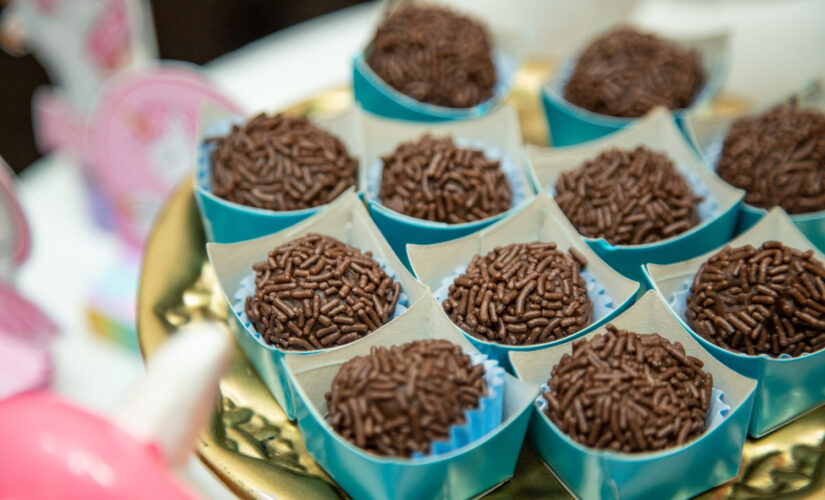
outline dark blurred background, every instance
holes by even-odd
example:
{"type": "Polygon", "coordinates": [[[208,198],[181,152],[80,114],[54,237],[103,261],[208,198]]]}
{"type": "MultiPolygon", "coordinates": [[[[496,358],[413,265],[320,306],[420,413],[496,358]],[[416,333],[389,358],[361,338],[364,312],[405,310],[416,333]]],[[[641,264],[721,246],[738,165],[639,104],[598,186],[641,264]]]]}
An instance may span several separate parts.
{"type": "MultiPolygon", "coordinates": [[[[305,20],[365,1],[359,0],[151,0],[160,58],[186,61],[202,64],[268,34],[305,20]]],[[[18,172],[40,157],[34,145],[31,118],[31,95],[36,88],[48,82],[45,72],[32,57],[13,57],[0,50],[0,155],[18,172]]]]}

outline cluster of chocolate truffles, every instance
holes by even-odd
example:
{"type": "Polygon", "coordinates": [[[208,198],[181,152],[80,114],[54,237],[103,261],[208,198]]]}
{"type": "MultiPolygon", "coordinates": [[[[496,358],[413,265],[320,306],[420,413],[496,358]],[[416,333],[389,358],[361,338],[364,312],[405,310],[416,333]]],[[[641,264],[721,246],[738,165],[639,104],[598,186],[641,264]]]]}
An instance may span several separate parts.
{"type": "Polygon", "coordinates": [[[442,306],[454,323],[468,333],[485,340],[510,345],[526,345],[550,342],[574,333],[592,323],[593,305],[587,291],[587,285],[580,272],[587,260],[572,247],[569,255],[558,250],[555,243],[534,242],[526,244],[513,244],[496,248],[485,256],[475,255],[466,269],[449,288],[449,294],[442,306]]]}
{"type": "Polygon", "coordinates": [[[555,186],[555,199],[566,216],[582,235],[592,238],[603,238],[613,245],[634,245],[651,243],[680,234],[698,224],[697,203],[703,199],[693,194],[687,181],[678,171],[674,163],[667,155],[640,146],[632,150],[612,148],[585,162],[577,168],[560,175],[555,186]]]}
{"type": "Polygon", "coordinates": [[[484,26],[469,18],[442,7],[430,6],[410,6],[401,8],[387,17],[378,28],[371,43],[371,48],[366,59],[368,64],[382,80],[400,92],[420,101],[440,106],[459,108],[472,107],[493,96],[496,79],[496,70],[492,59],[490,38],[484,26]]]}
{"type": "Polygon", "coordinates": [[[402,214],[421,219],[449,223],[463,223],[484,219],[511,209],[511,188],[498,160],[487,158],[482,150],[457,147],[451,137],[437,137],[426,134],[417,140],[400,144],[392,153],[381,158],[383,165],[381,186],[379,196],[384,206],[402,214]]]}
{"type": "Polygon", "coordinates": [[[331,202],[348,188],[357,185],[358,161],[351,157],[343,143],[333,135],[311,123],[308,119],[281,114],[273,115],[259,114],[242,125],[235,125],[227,136],[209,139],[215,146],[211,154],[211,190],[217,196],[232,202],[258,208],[280,211],[296,210],[319,206],[331,202]]]}
{"type": "Polygon", "coordinates": [[[788,247],[777,241],[769,241],[760,246],[726,247],[702,264],[694,279],[687,301],[686,317],[690,326],[704,338],[725,349],[750,355],[767,354],[774,357],[785,355],[796,356],[817,351],[825,347],[825,266],[815,258],[812,250],[804,252],[788,247]]]}
{"type": "Polygon", "coordinates": [[[792,214],[808,213],[825,210],[825,113],[819,110],[800,108],[794,105],[783,105],[756,116],[739,119],[733,124],[725,138],[722,153],[716,168],[719,175],[729,183],[746,191],[745,202],[751,205],[767,209],[777,206],[792,214]]]}
{"type": "Polygon", "coordinates": [[[268,344],[287,350],[315,350],[342,345],[364,337],[390,320],[401,295],[401,285],[390,277],[372,257],[370,252],[365,253],[332,237],[311,233],[276,248],[269,253],[267,259],[254,265],[256,291],[245,301],[245,312],[254,328],[268,344]]]}
{"type": "Polygon", "coordinates": [[[446,340],[421,340],[390,347],[373,347],[369,355],[355,357],[344,364],[333,379],[330,392],[325,395],[331,425],[341,436],[362,449],[386,456],[410,457],[415,453],[429,454],[433,441],[448,439],[450,426],[464,424],[466,410],[477,408],[481,398],[487,396],[484,364],[473,365],[470,357],[462,352],[460,347],[446,340]]]}
{"type": "Polygon", "coordinates": [[[702,360],[687,355],[681,343],[673,343],[656,334],[639,334],[608,325],[606,333],[572,342],[572,354],[565,354],[553,369],[547,382],[548,390],[542,393],[547,405],[545,413],[560,429],[574,440],[588,447],[629,453],[657,451],[684,444],[700,436],[705,430],[707,413],[711,405],[713,382],[712,375],[704,371],[702,360]]]}
{"type": "Polygon", "coordinates": [[[664,106],[672,110],[684,108],[690,105],[705,79],[698,52],[685,50],[673,43],[652,35],[626,28],[622,28],[598,38],[588,46],[578,59],[574,72],[565,86],[564,96],[567,101],[595,113],[620,117],[640,117],[656,106],[664,106]]]}

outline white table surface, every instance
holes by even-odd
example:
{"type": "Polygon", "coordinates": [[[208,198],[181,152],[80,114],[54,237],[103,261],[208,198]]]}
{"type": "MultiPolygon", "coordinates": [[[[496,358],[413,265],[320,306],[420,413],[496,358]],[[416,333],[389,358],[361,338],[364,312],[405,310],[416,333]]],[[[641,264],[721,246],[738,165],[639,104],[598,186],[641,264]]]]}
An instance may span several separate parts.
{"type": "MultiPolygon", "coordinates": [[[[81,404],[104,413],[115,407],[143,370],[138,356],[92,336],[84,312],[96,276],[108,266],[117,264],[119,244],[113,236],[96,228],[89,216],[82,178],[75,164],[51,155],[26,168],[19,181],[19,194],[32,228],[34,251],[16,278],[21,292],[42,306],[61,327],[62,333],[53,346],[56,368],[53,390],[81,404]]],[[[818,0],[729,1],[720,6],[716,1],[643,1],[627,12],[630,19],[642,26],[677,31],[730,27],[734,30],[733,49],[734,59],[727,90],[756,100],[767,100],[780,96],[816,75],[825,74],[825,30],[820,29],[825,19],[825,2],[818,0]]],[[[249,111],[262,109],[275,110],[321,90],[349,82],[351,57],[368,39],[379,13],[378,4],[368,4],[349,8],[276,33],[207,64],[207,72],[225,92],[249,111]]],[[[572,38],[586,36],[606,24],[605,12],[617,9],[613,0],[581,1],[581,9],[571,8],[568,0],[552,0],[544,2],[526,2],[523,9],[507,8],[507,21],[533,24],[539,52],[559,57],[558,52],[581,42],[572,38]],[[579,28],[571,30],[571,23],[556,23],[555,31],[540,27],[542,21],[551,22],[560,11],[579,21],[579,28]],[[553,41],[553,33],[560,33],[564,40],[553,41]]],[[[206,496],[219,499],[231,496],[193,459],[186,474],[206,496]]],[[[474,9],[495,9],[503,4],[489,0],[470,2],[474,9]]],[[[622,8],[633,7],[635,0],[622,0],[622,8]]]]}

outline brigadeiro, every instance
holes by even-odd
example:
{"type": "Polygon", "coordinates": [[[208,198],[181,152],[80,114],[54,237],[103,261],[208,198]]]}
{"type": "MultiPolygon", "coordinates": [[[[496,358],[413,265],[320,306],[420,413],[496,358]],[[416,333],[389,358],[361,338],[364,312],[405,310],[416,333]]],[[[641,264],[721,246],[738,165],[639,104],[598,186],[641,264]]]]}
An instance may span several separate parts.
{"type": "Polygon", "coordinates": [[[756,116],[739,119],[731,127],[724,141],[722,153],[716,168],[719,175],[729,183],[746,191],[745,202],[753,206],[768,209],[778,205],[791,214],[801,214],[825,210],[825,113],[819,110],[802,108],[792,105],[783,105],[756,116]]]}
{"type": "Polygon", "coordinates": [[[587,291],[587,285],[580,272],[587,259],[574,249],[569,249],[569,255],[557,249],[556,243],[535,242],[508,245],[496,248],[485,256],[475,255],[463,273],[458,276],[449,288],[449,294],[442,305],[454,323],[467,333],[482,339],[509,345],[529,345],[555,341],[580,330],[592,322],[593,305],[587,291]]]}
{"type": "Polygon", "coordinates": [[[273,115],[259,114],[242,125],[235,125],[227,136],[208,139],[216,145],[211,154],[211,166],[212,192],[217,196],[232,202],[258,208],[280,211],[299,210],[327,204],[336,198],[348,188],[357,185],[358,161],[351,157],[343,143],[335,136],[315,125],[306,118],[281,114],[273,115]]]}
{"type": "Polygon", "coordinates": [[[634,245],[651,243],[683,233],[699,223],[696,206],[702,197],[694,195],[687,181],[678,171],[674,163],[667,155],[639,146],[632,150],[612,148],[585,162],[577,168],[561,174],[555,185],[555,200],[570,221],[582,235],[592,238],[603,238],[609,243],[615,245],[634,245]]]}
{"type": "Polygon", "coordinates": [[[390,154],[381,157],[383,166],[379,198],[384,206],[402,214],[425,220],[449,223],[464,223],[483,219],[505,212],[511,208],[512,190],[498,160],[488,158],[482,150],[457,147],[451,137],[436,137],[425,133],[419,140],[402,143],[390,154]]]}
{"type": "Polygon", "coordinates": [[[446,340],[422,340],[390,347],[373,347],[369,355],[356,357],[343,364],[334,378],[326,399],[330,422],[336,432],[360,448],[381,455],[410,458],[414,453],[429,454],[434,441],[447,440],[451,426],[465,424],[465,410],[477,408],[481,398],[487,396],[484,364],[473,364],[469,355],[463,353],[460,347],[446,340]]]}
{"type": "Polygon", "coordinates": [[[685,50],[676,44],[653,35],[622,27],[593,41],[579,57],[574,71],[564,89],[564,96],[567,101],[595,113],[619,117],[640,117],[657,106],[664,106],[672,110],[684,108],[690,105],[705,79],[699,55],[696,51],[685,50]]]}
{"type": "Polygon", "coordinates": [[[371,251],[365,253],[330,236],[311,233],[277,247],[269,253],[267,259],[254,265],[255,277],[255,294],[246,298],[244,310],[252,325],[268,344],[287,350],[316,350],[345,344],[363,337],[375,330],[391,319],[401,294],[401,285],[390,277],[372,257],[371,251]]]}
{"type": "Polygon", "coordinates": [[[565,354],[553,369],[542,396],[547,403],[545,413],[558,428],[577,442],[589,447],[631,453],[656,451],[682,445],[700,436],[706,430],[706,417],[711,404],[713,383],[712,375],[704,371],[702,361],[686,354],[684,347],[679,342],[673,343],[656,334],[639,334],[607,325],[606,333],[572,342],[572,354],[565,354]]]}
{"type": "Polygon", "coordinates": [[[474,106],[493,96],[497,77],[492,57],[490,36],[484,26],[474,20],[442,7],[430,6],[410,6],[402,7],[387,17],[378,28],[372,41],[366,62],[381,79],[396,90],[419,101],[452,108],[466,108],[474,106]]]}
{"type": "Polygon", "coordinates": [[[691,328],[707,340],[725,349],[750,355],[766,354],[773,357],[783,355],[796,356],[817,351],[825,347],[825,266],[814,258],[812,250],[804,252],[788,247],[777,241],[769,241],[760,246],[726,247],[702,264],[693,281],[687,301],[686,318],[691,328]]]}

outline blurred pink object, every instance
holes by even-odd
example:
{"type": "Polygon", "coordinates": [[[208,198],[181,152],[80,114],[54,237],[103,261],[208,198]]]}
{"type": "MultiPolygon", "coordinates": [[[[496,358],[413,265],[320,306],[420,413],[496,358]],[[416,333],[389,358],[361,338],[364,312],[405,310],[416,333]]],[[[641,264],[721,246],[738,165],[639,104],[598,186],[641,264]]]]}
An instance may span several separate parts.
{"type": "Polygon", "coordinates": [[[51,379],[52,369],[52,360],[48,350],[42,347],[13,336],[0,334],[0,400],[28,391],[45,388],[51,379]]]}
{"type": "Polygon", "coordinates": [[[0,402],[0,497],[4,499],[47,499],[51,498],[176,500],[196,498],[175,477],[170,469],[184,462],[191,452],[197,434],[211,413],[219,377],[228,363],[232,348],[229,334],[213,324],[204,323],[186,328],[175,335],[147,362],[147,374],[116,414],[110,419],[87,412],[56,396],[42,391],[19,395],[0,402]]]}

